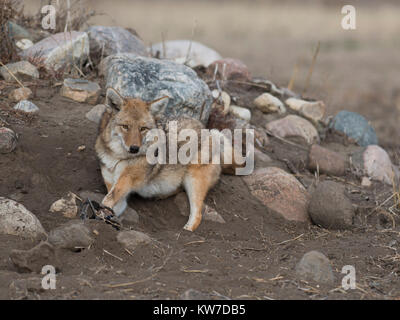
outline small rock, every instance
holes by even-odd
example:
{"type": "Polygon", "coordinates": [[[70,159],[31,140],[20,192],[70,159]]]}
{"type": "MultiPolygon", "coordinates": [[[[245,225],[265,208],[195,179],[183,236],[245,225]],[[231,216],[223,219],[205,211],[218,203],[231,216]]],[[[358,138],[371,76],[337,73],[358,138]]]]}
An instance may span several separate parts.
{"type": "Polygon", "coordinates": [[[0,154],[4,154],[12,152],[16,147],[17,145],[17,135],[11,129],[4,127],[0,127],[0,154]]]}
{"type": "Polygon", "coordinates": [[[308,168],[313,171],[320,171],[318,172],[336,176],[341,176],[345,175],[347,166],[346,159],[340,154],[322,147],[316,144],[313,144],[310,149],[308,159],[308,168]]]}
{"type": "MultiPolygon", "coordinates": [[[[118,54],[107,57],[106,68],[106,88],[110,87],[116,90],[124,97],[133,97],[140,98],[145,101],[151,101],[164,96],[170,97],[170,99],[165,99],[159,103],[152,106],[151,111],[158,118],[163,118],[167,119],[174,118],[181,116],[188,116],[207,123],[211,109],[212,99],[211,93],[206,83],[198,77],[196,73],[189,67],[169,61],[137,56],[133,57],[125,54],[118,54]]],[[[114,95],[112,90],[107,90],[107,102],[119,105],[121,101],[114,95]]]]}
{"type": "Polygon", "coordinates": [[[373,128],[364,117],[356,113],[347,111],[340,111],[331,122],[329,125],[329,127],[335,130],[343,133],[347,136],[352,139],[361,146],[376,145],[378,144],[378,139],[375,132],[373,128]]]}
{"type": "MultiPolygon", "coordinates": [[[[174,202],[177,206],[181,215],[185,216],[189,216],[190,208],[189,202],[187,196],[185,192],[179,192],[175,197],[174,202]]],[[[204,204],[202,214],[202,218],[205,220],[214,222],[219,223],[226,223],[222,216],[214,209],[209,206],[206,204],[204,204]]]]}
{"type": "Polygon", "coordinates": [[[217,294],[212,294],[204,293],[194,289],[187,289],[181,296],[181,300],[231,300],[231,299],[225,296],[217,294]]]}
{"type": "Polygon", "coordinates": [[[298,275],[306,280],[313,280],[320,283],[324,283],[333,284],[335,279],[333,274],[332,267],[329,260],[325,255],[320,252],[316,251],[310,251],[304,255],[296,267],[296,272],[298,275]]]}
{"type": "Polygon", "coordinates": [[[1,67],[0,69],[0,73],[4,79],[8,82],[16,82],[15,78],[10,74],[10,72],[16,77],[20,80],[26,80],[28,81],[34,79],[38,79],[39,77],[39,73],[36,67],[29,62],[27,61],[20,61],[15,63],[11,63],[1,67]]]}
{"type": "Polygon", "coordinates": [[[61,248],[68,249],[72,251],[78,251],[83,248],[89,247],[95,240],[90,236],[91,234],[90,230],[85,226],[83,222],[70,221],[72,222],[67,223],[57,228],[52,230],[49,234],[48,241],[56,247],[61,248]]]}
{"type": "Polygon", "coordinates": [[[345,194],[345,189],[343,185],[332,181],[324,181],[319,183],[313,191],[312,190],[308,211],[312,220],[315,224],[327,229],[337,230],[344,229],[349,229],[353,224],[353,219],[355,214],[355,210],[351,202],[345,194]]]}
{"type": "Polygon", "coordinates": [[[86,118],[91,121],[97,123],[95,124],[99,124],[102,116],[104,112],[107,108],[107,106],[103,104],[99,104],[95,106],[90,110],[90,111],[86,113],[86,118]]]}
{"type": "Polygon", "coordinates": [[[78,102],[92,104],[92,105],[96,104],[99,97],[101,88],[97,83],[93,82],[83,79],[74,79],[68,78],[64,80],[63,86],[61,89],[61,96],[66,97],[78,102]]]}
{"type": "Polygon", "coordinates": [[[125,225],[136,225],[139,221],[139,216],[135,209],[129,208],[127,208],[121,216],[122,222],[125,225]]]}
{"type": "Polygon", "coordinates": [[[129,231],[122,231],[118,233],[117,237],[117,241],[130,251],[134,251],[139,245],[143,245],[148,244],[152,242],[152,239],[147,235],[143,233],[138,231],[131,230],[129,231]]]}
{"type": "Polygon", "coordinates": [[[238,59],[228,58],[224,58],[213,62],[213,63],[208,66],[207,71],[208,76],[214,78],[215,74],[215,79],[230,80],[251,81],[252,78],[250,72],[247,67],[243,62],[238,59]]]}
{"type": "Polygon", "coordinates": [[[73,65],[79,66],[88,59],[89,51],[89,39],[87,33],[83,32],[72,31],[67,33],[63,32],[54,34],[36,43],[31,47],[21,52],[20,56],[25,59],[29,59],[38,65],[43,64],[47,70],[53,71],[57,71],[63,68],[72,69],[73,65]]]}
{"type": "Polygon", "coordinates": [[[249,109],[233,105],[231,105],[229,109],[229,112],[235,116],[246,121],[250,121],[251,119],[251,113],[249,109]]]}
{"type": "Polygon", "coordinates": [[[41,273],[42,268],[47,265],[58,266],[55,249],[52,245],[47,242],[42,242],[33,248],[29,250],[11,250],[10,258],[13,263],[20,272],[32,272],[41,273]]]}
{"type": "Polygon", "coordinates": [[[14,102],[18,102],[23,100],[27,100],[31,97],[32,93],[32,92],[29,88],[25,87],[21,88],[20,88],[12,90],[8,96],[10,100],[14,102]]]}
{"type": "Polygon", "coordinates": [[[364,187],[370,187],[372,184],[371,180],[367,177],[362,177],[361,184],[364,187]]]}
{"type": "Polygon", "coordinates": [[[300,117],[296,115],[289,115],[281,119],[269,122],[266,126],[266,129],[279,137],[283,138],[288,137],[300,137],[304,139],[308,144],[312,144],[319,141],[319,136],[317,131],[315,127],[307,120],[300,117]]]}
{"type": "Polygon", "coordinates": [[[16,45],[19,49],[24,50],[29,48],[33,46],[33,42],[29,39],[22,39],[18,41],[17,40],[16,45]]]}
{"type": "Polygon", "coordinates": [[[185,64],[192,68],[198,66],[202,66],[207,67],[214,61],[222,58],[216,51],[212,49],[207,47],[201,43],[190,40],[175,40],[171,41],[161,42],[151,46],[148,50],[153,56],[158,56],[162,59],[168,59],[173,60],[178,63],[185,64]]]}
{"type": "Polygon", "coordinates": [[[252,174],[243,178],[249,188],[252,195],[258,199],[268,208],[276,212],[287,220],[290,220],[304,222],[309,221],[309,218],[307,210],[308,207],[309,195],[307,191],[299,181],[292,175],[279,168],[273,167],[256,169],[252,174]]]}
{"type": "Polygon", "coordinates": [[[314,123],[317,123],[322,120],[325,115],[326,109],[325,105],[323,101],[316,101],[312,102],[294,98],[290,98],[285,101],[288,106],[293,110],[297,112],[302,116],[306,118],[314,123]]]}
{"type": "Polygon", "coordinates": [[[255,106],[263,112],[266,113],[277,112],[281,114],[282,114],[286,113],[286,109],[283,103],[277,98],[271,94],[269,93],[263,93],[263,94],[257,97],[254,101],[255,106]]]}
{"type": "Polygon", "coordinates": [[[85,150],[86,148],[86,146],[84,145],[82,145],[78,147],[77,150],[79,152],[81,152],[85,150]]]}
{"type": "Polygon", "coordinates": [[[75,195],[70,192],[69,192],[67,196],[56,201],[52,204],[49,210],[50,212],[55,213],[59,213],[63,214],[64,217],[70,218],[74,218],[77,216],[78,210],[79,209],[77,204],[75,195]]]}
{"type": "Polygon", "coordinates": [[[23,205],[16,202],[12,200],[6,198],[0,197],[0,234],[6,234],[20,236],[24,238],[43,238],[47,235],[45,231],[40,222],[35,215],[28,211],[23,205]]]}
{"type": "Polygon", "coordinates": [[[89,37],[90,43],[90,52],[91,56],[106,57],[113,54],[122,53],[130,53],[143,56],[147,56],[146,47],[141,39],[122,27],[114,26],[91,26],[86,31],[89,37]]]}
{"type": "Polygon", "coordinates": [[[383,182],[387,184],[392,185],[396,178],[396,174],[393,166],[389,156],[385,150],[380,147],[376,145],[369,145],[364,152],[363,155],[364,170],[367,175],[374,180],[383,182]]]}
{"type": "Polygon", "coordinates": [[[23,100],[19,102],[12,108],[15,110],[24,111],[22,112],[31,113],[35,113],[39,112],[39,109],[35,104],[28,100],[23,100]]]}

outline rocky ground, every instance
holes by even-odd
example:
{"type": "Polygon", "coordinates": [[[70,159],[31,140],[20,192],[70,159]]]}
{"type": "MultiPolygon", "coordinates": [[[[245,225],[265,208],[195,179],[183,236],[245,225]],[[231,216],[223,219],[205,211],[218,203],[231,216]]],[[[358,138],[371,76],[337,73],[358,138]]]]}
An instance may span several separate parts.
{"type": "Polygon", "coordinates": [[[253,78],[244,63],[236,59],[223,58],[219,53],[201,44],[188,41],[159,44],[147,49],[138,35],[122,28],[92,27],[84,31],[27,39],[14,27],[10,27],[18,44],[20,61],[1,68],[0,93],[0,298],[9,299],[298,299],[398,299],[400,295],[399,217],[400,209],[398,149],[380,147],[375,131],[362,115],[344,110],[333,117],[327,117],[325,102],[307,99],[266,79],[253,78]],[[122,229],[118,231],[101,220],[81,220],[78,215],[81,200],[88,198],[100,201],[106,192],[94,150],[98,118],[113,98],[107,91],[108,87],[116,88],[123,95],[150,100],[166,94],[172,98],[153,113],[161,118],[185,114],[203,121],[209,128],[255,129],[255,171],[249,176],[223,176],[207,197],[203,223],[193,234],[182,229],[187,219],[188,205],[184,194],[161,200],[146,200],[134,195],[130,198],[130,207],[122,218],[122,229]],[[57,269],[55,290],[42,288],[42,267],[50,264],[57,269]],[[343,266],[354,266],[356,273],[355,287],[346,291],[342,286],[343,266]]]}

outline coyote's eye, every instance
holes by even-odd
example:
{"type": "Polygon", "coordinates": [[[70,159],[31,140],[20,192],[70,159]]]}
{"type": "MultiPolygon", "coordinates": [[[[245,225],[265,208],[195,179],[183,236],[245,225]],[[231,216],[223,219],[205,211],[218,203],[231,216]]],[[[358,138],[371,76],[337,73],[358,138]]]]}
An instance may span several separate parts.
{"type": "Polygon", "coordinates": [[[130,128],[128,127],[130,126],[126,125],[121,124],[120,127],[121,125],[122,129],[127,130],[130,128]]]}
{"type": "Polygon", "coordinates": [[[145,132],[146,131],[150,129],[146,127],[141,127],[140,130],[141,132],[145,132]]]}

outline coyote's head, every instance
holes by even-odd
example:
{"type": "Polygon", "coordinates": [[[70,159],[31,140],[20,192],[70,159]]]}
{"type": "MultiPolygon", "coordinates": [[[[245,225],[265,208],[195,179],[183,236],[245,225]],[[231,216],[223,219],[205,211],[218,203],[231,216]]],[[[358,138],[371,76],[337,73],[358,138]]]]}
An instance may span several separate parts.
{"type": "Polygon", "coordinates": [[[146,150],[142,146],[144,145],[146,134],[152,129],[156,128],[155,120],[150,110],[151,106],[155,103],[161,100],[169,97],[165,96],[150,102],[146,102],[140,99],[130,98],[123,98],[118,92],[113,89],[109,88],[107,92],[107,96],[112,95],[112,99],[108,98],[108,103],[114,110],[113,115],[110,120],[111,148],[114,152],[123,153],[130,157],[145,154],[146,150]]]}

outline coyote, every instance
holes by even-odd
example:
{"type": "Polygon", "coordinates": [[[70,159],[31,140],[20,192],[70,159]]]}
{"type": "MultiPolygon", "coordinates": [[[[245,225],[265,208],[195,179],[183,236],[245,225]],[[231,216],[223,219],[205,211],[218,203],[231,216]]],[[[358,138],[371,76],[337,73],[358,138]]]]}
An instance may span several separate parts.
{"type": "MultiPolygon", "coordinates": [[[[222,170],[230,174],[237,165],[233,160],[231,165],[209,163],[209,164],[181,164],[150,164],[145,157],[149,144],[146,140],[146,134],[152,129],[158,128],[156,121],[150,110],[151,106],[163,99],[170,98],[165,97],[149,102],[138,99],[121,97],[116,90],[109,88],[107,94],[111,94],[118,101],[105,111],[99,123],[99,133],[95,145],[95,149],[100,162],[102,174],[108,193],[101,202],[103,206],[111,209],[118,216],[122,214],[126,208],[129,194],[136,193],[143,197],[153,197],[164,198],[176,194],[182,189],[186,191],[190,205],[190,214],[184,229],[193,231],[199,226],[202,216],[203,203],[209,190],[218,180],[222,170]]],[[[201,122],[191,118],[178,118],[178,130],[189,128],[199,133],[204,126],[201,122]]],[[[192,156],[201,158],[201,151],[192,156]]],[[[232,145],[225,150],[233,153],[232,145]]]]}

